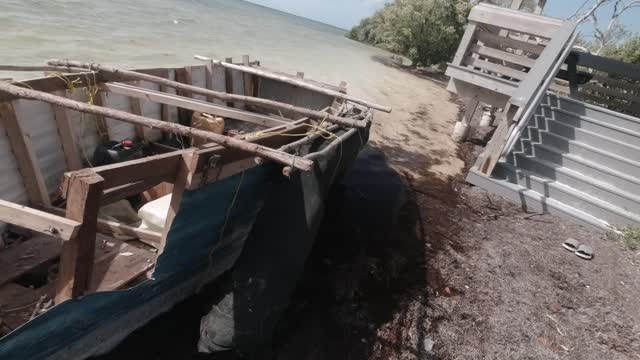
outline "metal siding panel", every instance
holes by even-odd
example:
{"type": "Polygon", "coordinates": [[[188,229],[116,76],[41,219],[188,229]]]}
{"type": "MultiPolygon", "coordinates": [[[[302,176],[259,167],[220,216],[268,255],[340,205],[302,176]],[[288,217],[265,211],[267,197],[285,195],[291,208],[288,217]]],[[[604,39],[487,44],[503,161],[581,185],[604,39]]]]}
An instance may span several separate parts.
{"type": "MultiPolygon", "coordinates": [[[[77,140],[78,150],[83,161],[90,162],[93,156],[95,149],[99,143],[99,138],[96,123],[95,116],[74,111],[68,111],[68,116],[77,140]]],[[[84,90],[77,90],[72,94],[67,96],[74,100],[86,103],[88,102],[88,98],[84,90]]]]}
{"type": "MultiPolygon", "coordinates": [[[[135,129],[135,125],[106,117],[106,122],[110,139],[116,141],[120,141],[126,139],[134,139],[136,135],[135,129]]],[[[103,105],[106,107],[131,113],[131,104],[129,98],[120,94],[106,93],[103,98],[103,105]]]]}
{"type": "Polygon", "coordinates": [[[25,204],[28,202],[27,193],[14,156],[4,127],[0,124],[0,197],[4,200],[25,204]]]}
{"type": "Polygon", "coordinates": [[[67,167],[62,145],[52,107],[48,104],[40,101],[24,100],[15,100],[14,105],[17,119],[20,123],[26,135],[31,136],[39,167],[42,172],[48,190],[51,194],[57,190],[61,179],[67,167]]]}
{"type": "MultiPolygon", "coordinates": [[[[161,120],[162,105],[148,100],[141,100],[142,114],[146,117],[161,120]]],[[[144,131],[146,138],[153,141],[157,141],[162,138],[162,134],[161,130],[145,128],[144,131]]],[[[141,87],[152,90],[156,91],[160,91],[160,85],[144,81],[140,83],[141,87]]]]}

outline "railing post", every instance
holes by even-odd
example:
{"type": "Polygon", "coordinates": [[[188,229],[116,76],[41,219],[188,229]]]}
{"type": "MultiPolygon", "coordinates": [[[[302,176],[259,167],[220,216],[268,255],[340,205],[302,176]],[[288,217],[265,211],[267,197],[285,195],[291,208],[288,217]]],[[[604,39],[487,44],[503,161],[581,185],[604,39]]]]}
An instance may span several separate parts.
{"type": "Polygon", "coordinates": [[[570,94],[569,94],[571,98],[578,98],[579,85],[578,83],[577,70],[578,56],[573,53],[568,56],[567,61],[567,65],[569,82],[570,94]]]}
{"type": "Polygon", "coordinates": [[[77,236],[63,243],[55,301],[58,304],[75,297],[84,295],[89,289],[92,277],[94,262],[98,214],[100,202],[104,187],[104,179],[91,170],[73,172],[68,189],[66,214],[67,218],[81,223],[77,236]]]}

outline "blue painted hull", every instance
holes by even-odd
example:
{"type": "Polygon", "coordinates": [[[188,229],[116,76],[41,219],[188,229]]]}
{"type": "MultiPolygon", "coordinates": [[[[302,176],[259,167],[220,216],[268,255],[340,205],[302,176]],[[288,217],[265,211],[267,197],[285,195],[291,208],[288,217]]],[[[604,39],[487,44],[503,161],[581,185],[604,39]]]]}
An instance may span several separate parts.
{"type": "MultiPolygon", "coordinates": [[[[53,308],[0,340],[0,359],[69,359],[84,358],[109,351],[133,331],[187,297],[231,268],[242,255],[245,243],[252,233],[255,224],[269,222],[276,214],[267,209],[273,208],[273,202],[284,203],[295,201],[307,204],[304,231],[305,238],[314,238],[323,210],[322,204],[331,186],[353,162],[368,140],[368,128],[353,136],[322,158],[317,160],[313,172],[295,174],[292,180],[283,179],[280,166],[266,164],[196,190],[186,192],[169,233],[164,252],[158,259],[153,279],[127,290],[97,293],[69,301],[53,308]],[[275,190],[279,191],[285,198],[273,196],[275,190]],[[235,205],[229,210],[231,202],[235,205]]],[[[258,232],[262,238],[278,236],[278,227],[266,228],[262,226],[258,232]]],[[[304,262],[306,252],[296,261],[295,272],[304,262]]],[[[244,272],[253,271],[251,267],[243,266],[244,272]]],[[[304,247],[310,250],[310,241],[304,247]]],[[[317,150],[317,146],[306,151],[317,150]]]]}

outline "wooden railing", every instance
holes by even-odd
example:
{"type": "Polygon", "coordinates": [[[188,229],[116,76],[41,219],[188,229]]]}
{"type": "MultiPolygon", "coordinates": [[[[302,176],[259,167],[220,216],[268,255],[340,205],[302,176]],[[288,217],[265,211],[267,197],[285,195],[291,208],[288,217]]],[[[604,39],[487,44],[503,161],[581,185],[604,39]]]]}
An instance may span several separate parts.
{"type": "Polygon", "coordinates": [[[626,63],[582,52],[575,51],[567,58],[568,95],[573,98],[607,108],[619,112],[635,116],[640,116],[640,65],[626,63]]]}
{"type": "Polygon", "coordinates": [[[509,151],[542,96],[547,90],[575,41],[575,27],[574,23],[485,4],[481,4],[473,8],[469,16],[469,24],[453,61],[446,70],[451,79],[448,89],[467,100],[467,106],[477,106],[477,101],[505,109],[497,130],[477,164],[480,170],[486,174],[490,174],[497,163],[504,154],[509,151]]]}

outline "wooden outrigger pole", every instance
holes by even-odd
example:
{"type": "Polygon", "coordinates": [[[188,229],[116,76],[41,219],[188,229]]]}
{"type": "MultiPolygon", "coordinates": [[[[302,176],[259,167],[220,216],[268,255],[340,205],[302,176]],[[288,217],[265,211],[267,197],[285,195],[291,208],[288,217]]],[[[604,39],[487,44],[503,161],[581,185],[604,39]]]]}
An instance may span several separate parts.
{"type": "Polygon", "coordinates": [[[195,55],[194,58],[201,61],[205,61],[231,69],[240,71],[246,73],[251,74],[289,84],[295,86],[313,91],[358,104],[381,111],[388,113],[392,113],[392,108],[374,103],[337,91],[332,90],[312,84],[303,80],[281,75],[275,74],[271,72],[258,69],[248,66],[242,66],[213,59],[198,55],[195,55]]]}
{"type": "Polygon", "coordinates": [[[368,126],[367,121],[349,119],[324,112],[296,106],[266,99],[215,91],[181,83],[160,77],[133,71],[120,69],[93,63],[85,63],[76,61],[62,60],[51,60],[47,64],[54,66],[81,68],[113,75],[121,80],[121,78],[146,81],[189,92],[209,97],[226,102],[239,102],[285,112],[292,112],[302,117],[306,117],[320,121],[325,121],[349,127],[357,127],[364,128],[368,126]]]}
{"type": "Polygon", "coordinates": [[[291,155],[284,152],[230,137],[177,124],[153,119],[117,110],[80,102],[43,92],[20,87],[9,83],[0,83],[0,91],[20,98],[43,101],[55,105],[77,111],[106,117],[137,125],[180,135],[212,142],[225,147],[239,150],[254,154],[303,171],[310,171],[314,162],[291,155]]]}

